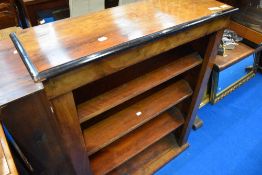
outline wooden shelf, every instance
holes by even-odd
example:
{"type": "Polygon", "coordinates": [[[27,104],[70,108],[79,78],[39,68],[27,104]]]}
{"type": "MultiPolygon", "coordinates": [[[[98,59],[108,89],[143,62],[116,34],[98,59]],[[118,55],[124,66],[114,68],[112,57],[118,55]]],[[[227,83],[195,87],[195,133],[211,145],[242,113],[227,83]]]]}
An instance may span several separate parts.
{"type": "Polygon", "coordinates": [[[139,175],[152,174],[165,164],[177,156],[182,152],[190,145],[186,144],[182,145],[184,146],[179,147],[177,143],[173,134],[168,135],[152,145],[136,156],[123,164],[109,173],[107,174],[112,175],[121,175],[126,174],[139,175]]]}
{"type": "Polygon", "coordinates": [[[228,56],[224,57],[219,55],[216,56],[215,64],[214,65],[216,70],[217,70],[221,71],[225,69],[231,65],[241,60],[251,54],[254,53],[255,50],[252,48],[248,46],[243,43],[240,42],[239,45],[236,46],[235,49],[231,50],[226,50],[226,55],[228,56]]]}
{"type": "Polygon", "coordinates": [[[177,110],[172,110],[172,115],[166,112],[155,118],[150,121],[122,138],[113,143],[104,149],[91,156],[90,160],[92,169],[94,174],[106,174],[126,161],[144,150],[152,144],[156,142],[168,134],[173,131],[184,123],[184,119],[179,110],[175,109],[177,110]],[[155,131],[158,127],[157,132],[155,131]]]}
{"type": "Polygon", "coordinates": [[[234,31],[239,35],[244,38],[259,45],[262,41],[262,33],[260,33],[254,30],[239,23],[231,20],[229,26],[228,25],[229,29],[230,29],[234,31]]]}
{"type": "Polygon", "coordinates": [[[79,105],[77,106],[78,111],[78,115],[81,123],[82,123],[122,103],[150,89],[188,70],[200,64],[201,64],[202,60],[196,52],[191,54],[183,57],[176,60],[171,63],[146,74],[127,83],[111,90],[79,105]]]}
{"type": "Polygon", "coordinates": [[[140,126],[146,122],[152,119],[161,113],[180,102],[184,99],[192,95],[192,91],[188,83],[184,80],[180,80],[160,90],[132,105],[99,122],[92,126],[83,130],[84,137],[88,154],[90,155],[101,149],[106,146],[140,126]]]}

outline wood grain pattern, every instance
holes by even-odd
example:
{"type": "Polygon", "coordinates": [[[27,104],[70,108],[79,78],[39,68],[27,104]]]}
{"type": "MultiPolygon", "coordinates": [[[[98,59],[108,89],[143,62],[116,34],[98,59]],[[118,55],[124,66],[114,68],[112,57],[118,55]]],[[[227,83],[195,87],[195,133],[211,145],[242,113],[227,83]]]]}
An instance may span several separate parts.
{"type": "Polygon", "coordinates": [[[99,152],[92,156],[90,160],[92,169],[94,174],[105,174],[117,167],[126,161],[139,153],[145,149],[149,146],[162,138],[180,126],[183,122],[183,117],[178,110],[173,116],[167,113],[164,113],[157,117],[153,119],[144,125],[135,130],[126,136],[120,139],[99,152]],[[156,132],[156,128],[158,128],[158,132],[156,132]]]}
{"type": "Polygon", "coordinates": [[[179,137],[179,144],[181,145],[186,144],[190,132],[194,121],[196,116],[197,111],[201,102],[204,92],[212,70],[213,66],[217,53],[218,44],[219,44],[222,38],[224,30],[220,30],[220,31],[213,33],[209,38],[208,44],[206,50],[203,62],[197,79],[193,80],[196,82],[195,85],[194,92],[189,106],[186,102],[185,106],[187,115],[185,119],[185,124],[184,124],[179,137]]]}
{"type": "Polygon", "coordinates": [[[16,50],[13,45],[10,39],[5,39],[7,40],[0,41],[0,96],[0,106],[6,105],[8,103],[26,96],[32,93],[34,93],[43,89],[43,87],[42,83],[34,83],[34,82],[29,74],[22,61],[18,54],[15,52],[16,50]]]}
{"type": "Polygon", "coordinates": [[[174,105],[178,103],[192,94],[191,89],[185,80],[181,80],[159,91],[121,111],[111,116],[88,128],[83,131],[86,145],[87,151],[89,155],[108,145],[148,121],[174,105]]]}
{"type": "Polygon", "coordinates": [[[231,13],[230,7],[215,12],[207,8],[223,4],[212,0],[175,0],[171,2],[167,0],[147,0],[141,2],[92,14],[87,16],[69,19],[24,30],[19,36],[39,72],[49,71],[57,68],[61,70],[76,60],[84,60],[84,66],[64,71],[62,75],[50,76],[44,80],[45,91],[50,101],[46,101],[44,92],[33,94],[6,106],[1,116],[14,136],[18,137],[18,141],[29,155],[29,159],[38,169],[37,174],[91,174],[88,156],[95,162],[94,170],[99,173],[99,171],[108,172],[124,163],[125,169],[132,166],[131,174],[140,173],[150,173],[164,164],[187,147],[186,141],[202,96],[205,84],[212,68],[217,44],[223,32],[212,34],[228,25],[227,12],[231,13]],[[84,128],[82,132],[72,91],[78,90],[78,88],[89,85],[112,74],[149,59],[172,49],[205,36],[211,36],[203,63],[189,70],[184,74],[164,83],[154,85],[134,99],[129,99],[122,105],[117,104],[114,108],[98,116],[91,121],[85,122],[90,127],[84,128]],[[176,132],[180,137],[181,148],[173,145],[169,141],[172,135],[165,137],[164,141],[158,142],[159,139],[177,127],[164,112],[178,103],[186,107],[185,123],[176,132]],[[96,54],[104,58],[86,64],[85,60],[79,57],[86,56],[98,58],[96,54]],[[189,83],[185,79],[186,73],[190,74],[196,80],[189,83]],[[176,33],[167,32],[177,27],[180,31],[176,33]],[[125,51],[120,45],[128,46],[125,51]],[[104,41],[100,41],[102,36],[106,37],[104,41]],[[147,43],[143,43],[146,36],[148,40],[147,43]],[[109,160],[111,153],[115,158],[109,160]],[[191,98],[192,92],[192,86],[195,91],[191,98]],[[139,166],[132,165],[136,161],[139,166]],[[121,48],[116,52],[115,48],[121,48]],[[150,146],[154,142],[158,143],[150,146]],[[115,151],[115,156],[111,151],[115,151]],[[145,170],[146,165],[149,169],[145,170]]]}
{"type": "Polygon", "coordinates": [[[244,38],[257,44],[261,44],[262,42],[262,33],[260,33],[252,29],[242,25],[236,22],[232,21],[230,21],[229,28],[234,31],[239,35],[244,38]]]}
{"type": "Polygon", "coordinates": [[[99,79],[74,90],[73,91],[75,102],[78,105],[109,91],[120,86],[140,77],[153,71],[159,69],[157,68],[163,67],[181,58],[191,54],[196,51],[191,47],[190,43],[187,44],[183,45],[165,52],[133,65],[121,70],[99,79]]]}
{"type": "Polygon", "coordinates": [[[45,82],[44,83],[46,93],[49,98],[53,98],[57,96],[71,91],[86,84],[94,81],[105,76],[113,73],[135,64],[169,50],[209,34],[213,32],[223,28],[227,26],[229,21],[227,17],[221,18],[206,24],[199,26],[193,28],[177,34],[172,36],[166,37],[156,42],[150,42],[149,44],[129,50],[119,54],[108,57],[105,59],[95,62],[93,62],[87,65],[53,78],[45,82]]]}
{"type": "Polygon", "coordinates": [[[91,174],[89,166],[89,161],[88,156],[86,152],[85,145],[81,129],[80,127],[76,109],[72,93],[69,93],[52,100],[52,104],[53,104],[57,122],[58,122],[59,126],[60,133],[64,142],[64,146],[69,157],[70,161],[73,165],[76,174],[78,175],[91,174]]]}
{"type": "Polygon", "coordinates": [[[0,41],[5,39],[9,39],[9,37],[10,39],[9,34],[13,32],[16,33],[22,32],[20,31],[23,30],[19,27],[8,27],[10,28],[1,29],[0,32],[0,41]]]}
{"type": "Polygon", "coordinates": [[[184,145],[180,147],[177,143],[173,134],[170,134],[165,137],[154,144],[136,156],[120,166],[109,173],[107,174],[112,175],[121,175],[125,174],[140,175],[146,175],[153,174],[160,168],[168,162],[177,156],[182,152],[189,146],[188,144],[184,144],[184,145]]]}
{"type": "Polygon", "coordinates": [[[40,91],[13,102],[6,105],[0,112],[1,121],[2,121],[19,146],[19,147],[25,155],[32,166],[35,174],[62,175],[71,175],[75,173],[75,172],[68,156],[67,157],[68,152],[63,148],[64,144],[61,138],[62,137],[58,131],[59,126],[54,117],[49,104],[43,91],[40,91]]]}
{"type": "Polygon", "coordinates": [[[98,12],[97,12],[84,16],[62,20],[54,23],[51,23],[24,30],[23,33],[18,36],[33,63],[40,73],[58,66],[65,68],[65,64],[83,57],[92,55],[92,57],[97,57],[96,53],[117,47],[121,44],[136,40],[141,42],[141,38],[157,32],[166,32],[172,27],[177,27],[180,25],[184,27],[189,26],[184,24],[192,23],[194,26],[199,21],[203,22],[203,18],[215,18],[233,7],[227,6],[216,11],[208,9],[211,7],[219,7],[225,4],[221,3],[222,2],[207,0],[175,0],[171,2],[168,0],[147,0],[98,12]],[[101,42],[99,37],[106,37],[107,39],[101,42]]]}
{"type": "Polygon", "coordinates": [[[0,125],[0,162],[0,174],[3,175],[18,175],[18,173],[12,156],[6,139],[1,123],[0,125]]]}
{"type": "Polygon", "coordinates": [[[139,77],[118,87],[111,90],[92,99],[86,102],[79,105],[77,111],[78,109],[78,114],[81,123],[95,116],[100,114],[105,111],[114,107],[138,95],[166,81],[194,67],[202,63],[202,59],[195,53],[190,55],[183,57],[169,64],[159,68],[153,71],[139,77]]]}
{"type": "Polygon", "coordinates": [[[215,68],[219,71],[221,71],[225,69],[231,65],[239,61],[255,52],[255,49],[252,48],[248,46],[243,43],[237,43],[240,44],[236,46],[235,49],[231,50],[226,50],[226,54],[225,58],[224,56],[217,55],[215,61],[215,65],[214,63],[215,68]]]}

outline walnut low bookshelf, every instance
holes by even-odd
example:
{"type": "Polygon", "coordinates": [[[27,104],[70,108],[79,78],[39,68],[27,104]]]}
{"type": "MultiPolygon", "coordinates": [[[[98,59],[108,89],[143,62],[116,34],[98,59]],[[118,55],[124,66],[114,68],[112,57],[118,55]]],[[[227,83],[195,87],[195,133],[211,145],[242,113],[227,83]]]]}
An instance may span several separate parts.
{"type": "MultiPolygon", "coordinates": [[[[93,174],[97,175],[108,174],[151,174],[176,156],[188,147],[187,140],[216,56],[217,48],[222,36],[224,28],[228,25],[229,17],[236,9],[216,1],[204,0],[198,1],[190,0],[169,2],[165,0],[157,1],[152,0],[139,2],[53,23],[26,29],[20,35],[11,34],[12,41],[5,41],[6,57],[17,57],[17,66],[21,66],[23,62],[27,69],[21,69],[20,76],[30,77],[33,81],[20,88],[31,88],[32,94],[25,90],[18,93],[13,97],[3,94],[6,99],[2,104],[2,119],[13,136],[24,150],[29,160],[37,173],[54,174],[93,174]],[[14,49],[14,45],[20,55],[15,55],[7,51],[14,49]],[[221,7],[218,12],[209,7],[221,7]]],[[[12,78],[17,80],[17,75],[12,78]]],[[[14,86],[15,90],[20,87],[14,86]]]]}

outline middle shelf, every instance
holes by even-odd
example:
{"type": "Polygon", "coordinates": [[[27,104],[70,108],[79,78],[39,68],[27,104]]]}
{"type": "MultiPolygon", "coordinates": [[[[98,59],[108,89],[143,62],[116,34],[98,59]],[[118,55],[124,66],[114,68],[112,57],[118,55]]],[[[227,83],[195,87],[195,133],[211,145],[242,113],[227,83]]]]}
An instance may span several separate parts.
{"type": "Polygon", "coordinates": [[[161,89],[131,105],[99,122],[83,130],[84,137],[88,154],[91,155],[115,141],[123,136],[147,122],[160,114],[173,106],[177,104],[186,98],[192,95],[192,90],[189,85],[188,82],[182,79],[171,84],[161,89]]]}
{"type": "MultiPolygon", "coordinates": [[[[147,73],[141,76],[118,87],[104,93],[85,102],[80,104],[77,106],[78,114],[81,123],[82,123],[110,109],[144,92],[161,84],[162,83],[171,79],[202,63],[202,60],[198,54],[195,52],[188,55],[182,57],[178,59],[175,59],[170,63],[160,67],[157,69],[147,73]]],[[[167,59],[163,59],[162,62],[166,60],[167,59]]]]}

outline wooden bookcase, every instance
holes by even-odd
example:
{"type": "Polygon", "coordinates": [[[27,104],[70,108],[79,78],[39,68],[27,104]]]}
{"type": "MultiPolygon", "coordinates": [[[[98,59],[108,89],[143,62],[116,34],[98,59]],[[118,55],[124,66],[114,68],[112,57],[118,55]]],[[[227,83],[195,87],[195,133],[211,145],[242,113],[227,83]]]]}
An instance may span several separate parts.
{"type": "MultiPolygon", "coordinates": [[[[195,52],[189,53],[180,57],[177,56],[180,50],[189,50],[184,47],[180,47],[147,60],[105,77],[78,89],[73,92],[79,119],[80,121],[88,156],[90,157],[90,163],[94,174],[107,174],[114,170],[114,173],[121,172],[120,174],[131,173],[125,170],[126,162],[136,161],[136,157],[146,154],[150,150],[154,152],[159,147],[167,146],[165,150],[171,149],[177,154],[187,147],[187,143],[182,149],[176,144],[174,133],[178,131],[185,122],[185,118],[180,109],[188,98],[192,98],[193,91],[187,76],[193,73],[192,70],[199,69],[203,61],[201,57],[195,52]],[[121,165],[125,169],[117,168],[121,165]]],[[[167,161],[173,157],[163,158],[167,161]]],[[[141,167],[146,166],[141,162],[141,167]]]]}
{"type": "MultiPolygon", "coordinates": [[[[36,27],[25,30],[19,35],[11,34],[11,38],[20,56],[28,70],[33,80],[41,85],[42,89],[29,95],[19,91],[17,98],[23,98],[5,106],[2,111],[2,117],[11,132],[28,154],[28,160],[34,163],[37,174],[54,174],[58,172],[81,175],[88,174],[151,174],[188,147],[187,140],[212,69],[218,46],[222,36],[224,28],[228,25],[229,17],[236,9],[215,1],[206,1],[209,3],[198,3],[193,0],[177,1],[173,2],[153,0],[155,1],[144,1],[110,9],[85,16],[59,21],[55,23],[36,27]],[[19,125],[20,131],[17,130],[17,123],[26,123],[26,125],[19,125]],[[217,11],[213,11],[211,7],[222,7],[217,11]],[[31,146],[27,148],[29,142],[31,146]]],[[[10,51],[6,52],[12,59],[14,54],[10,51]]],[[[11,86],[20,89],[14,82],[11,86]]]]}
{"type": "MultiPolygon", "coordinates": [[[[203,93],[203,87],[207,80],[209,71],[207,66],[211,64],[210,52],[215,52],[223,31],[214,34],[191,41],[168,51],[162,52],[149,58],[130,65],[97,79],[73,89],[69,93],[60,95],[51,100],[54,111],[61,122],[67,121],[74,116],[74,120],[69,126],[64,128],[66,133],[72,127],[80,124],[80,127],[76,134],[81,140],[83,132],[83,144],[85,152],[89,158],[91,169],[94,174],[140,174],[145,171],[147,174],[151,174],[181,152],[188,147],[187,140],[189,130],[196,111],[203,93]],[[199,48],[195,46],[201,43],[203,47],[199,48]],[[135,162],[139,162],[138,166],[134,166],[135,162]],[[70,116],[65,118],[65,114],[70,116]],[[133,168],[128,167],[132,165],[133,168]]],[[[105,68],[100,65],[94,71],[99,72],[105,68]]],[[[45,85],[48,91],[52,82],[48,81],[45,85]]],[[[122,61],[121,55],[112,59],[122,61]]]]}
{"type": "MultiPolygon", "coordinates": [[[[66,110],[70,109],[69,113],[74,112],[79,121],[81,130],[85,144],[86,153],[89,158],[92,171],[95,174],[139,174],[145,171],[150,174],[183,151],[189,145],[183,139],[183,127],[188,128],[188,122],[194,118],[188,111],[197,104],[194,100],[199,93],[198,85],[200,81],[203,83],[204,78],[201,74],[201,69],[206,71],[206,63],[209,59],[204,60],[200,55],[204,55],[201,50],[194,46],[198,43],[205,43],[209,42],[209,46],[213,42],[212,37],[218,43],[222,30],[219,36],[215,35],[207,37],[201,38],[165,52],[161,53],[150,58],[132,65],[79,87],[74,89],[71,93],[59,97],[52,100],[54,111],[64,115],[66,110]],[[139,162],[139,166],[133,167],[135,162],[139,162]],[[62,108],[61,104],[62,100],[64,103],[62,108]],[[161,154],[154,154],[161,151],[161,154]],[[128,167],[132,165],[132,170],[128,167]]],[[[217,50],[215,46],[213,50],[217,50]]]]}

